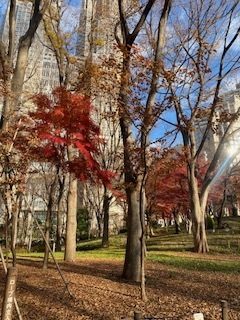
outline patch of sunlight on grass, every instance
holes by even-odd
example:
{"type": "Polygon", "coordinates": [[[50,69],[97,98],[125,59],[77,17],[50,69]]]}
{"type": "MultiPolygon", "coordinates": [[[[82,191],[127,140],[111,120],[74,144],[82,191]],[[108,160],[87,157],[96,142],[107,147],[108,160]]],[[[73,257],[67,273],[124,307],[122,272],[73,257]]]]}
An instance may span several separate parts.
{"type": "Polygon", "coordinates": [[[238,261],[226,261],[198,259],[177,256],[172,253],[166,253],[162,254],[160,253],[158,254],[149,254],[148,256],[148,260],[158,262],[165,265],[170,265],[175,267],[182,268],[188,270],[210,271],[227,272],[240,272],[240,265],[238,261]]]}
{"type": "Polygon", "coordinates": [[[105,250],[89,251],[78,251],[77,254],[77,259],[86,258],[91,258],[111,259],[123,259],[124,257],[124,252],[122,251],[119,252],[115,251],[115,252],[111,250],[109,251],[105,250]]]}

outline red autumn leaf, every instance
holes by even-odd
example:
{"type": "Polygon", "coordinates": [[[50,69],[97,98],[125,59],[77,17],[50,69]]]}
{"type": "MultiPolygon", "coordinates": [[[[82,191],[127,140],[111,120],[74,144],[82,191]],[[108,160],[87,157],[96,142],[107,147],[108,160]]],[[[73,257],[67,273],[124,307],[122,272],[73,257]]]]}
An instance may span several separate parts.
{"type": "Polygon", "coordinates": [[[64,170],[75,174],[78,179],[83,180],[91,179],[103,181],[108,184],[113,175],[110,172],[102,171],[99,164],[96,159],[98,154],[99,142],[103,142],[100,136],[100,129],[94,122],[91,117],[93,110],[89,100],[84,96],[70,92],[63,88],[58,88],[53,91],[51,99],[44,95],[37,95],[34,101],[37,108],[35,112],[30,112],[30,116],[34,121],[34,125],[28,129],[30,134],[32,134],[40,140],[40,143],[37,147],[32,145],[31,150],[37,157],[43,161],[48,161],[54,163],[64,170]],[[68,159],[68,146],[74,148],[74,156],[68,159]]]}

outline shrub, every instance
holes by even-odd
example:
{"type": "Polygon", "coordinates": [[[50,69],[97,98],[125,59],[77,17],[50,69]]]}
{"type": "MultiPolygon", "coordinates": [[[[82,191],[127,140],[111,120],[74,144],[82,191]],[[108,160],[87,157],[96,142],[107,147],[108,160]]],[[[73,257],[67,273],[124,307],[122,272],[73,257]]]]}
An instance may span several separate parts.
{"type": "Polygon", "coordinates": [[[213,230],[214,228],[214,220],[211,215],[207,215],[206,220],[206,229],[210,229],[213,230]]]}

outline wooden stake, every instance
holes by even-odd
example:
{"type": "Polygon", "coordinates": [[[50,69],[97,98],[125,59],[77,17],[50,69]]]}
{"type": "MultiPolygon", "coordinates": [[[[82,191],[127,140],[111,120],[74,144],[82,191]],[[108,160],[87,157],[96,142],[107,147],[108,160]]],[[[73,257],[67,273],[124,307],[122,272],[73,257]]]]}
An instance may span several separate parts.
{"type": "MultiPolygon", "coordinates": [[[[5,273],[6,275],[7,273],[7,268],[4,257],[1,245],[0,246],[0,254],[3,266],[5,273]]],[[[21,315],[19,307],[15,296],[14,297],[14,303],[18,316],[19,320],[23,320],[22,316],[21,315]]]]}
{"type": "Polygon", "coordinates": [[[141,320],[142,319],[142,315],[140,311],[134,311],[134,320],[141,320]]]}
{"type": "Polygon", "coordinates": [[[228,304],[226,300],[221,300],[222,316],[222,320],[228,320],[228,304]]]}
{"type": "Polygon", "coordinates": [[[2,307],[2,315],[1,319],[4,320],[11,320],[12,318],[13,309],[15,293],[16,292],[17,272],[17,268],[15,267],[11,267],[7,269],[7,276],[6,280],[5,289],[2,307]]]}

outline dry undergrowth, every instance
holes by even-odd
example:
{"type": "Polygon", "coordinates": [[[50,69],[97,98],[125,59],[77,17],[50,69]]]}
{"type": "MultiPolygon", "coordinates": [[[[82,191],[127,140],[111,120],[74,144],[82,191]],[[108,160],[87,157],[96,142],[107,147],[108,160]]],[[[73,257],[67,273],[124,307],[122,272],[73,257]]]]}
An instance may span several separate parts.
{"type": "MultiPolygon", "coordinates": [[[[43,319],[50,320],[64,320],[68,319],[75,320],[81,319],[106,320],[114,320],[128,318],[133,319],[133,311],[141,311],[144,319],[187,320],[193,319],[193,313],[202,312],[205,320],[222,320],[220,303],[223,299],[228,301],[230,309],[229,314],[229,320],[240,320],[240,274],[230,274],[194,271],[186,271],[176,268],[164,266],[158,263],[147,262],[146,271],[146,276],[148,303],[143,303],[140,299],[140,290],[137,284],[124,281],[121,277],[123,260],[82,259],[74,263],[60,264],[64,276],[69,283],[69,289],[75,299],[71,299],[64,289],[64,285],[55,265],[51,263],[47,270],[42,270],[42,263],[23,260],[18,262],[17,300],[24,320],[39,320],[43,319]]],[[[4,273],[2,267],[0,289],[4,290],[4,273]]],[[[19,319],[15,313],[13,319],[19,319]]]]}

